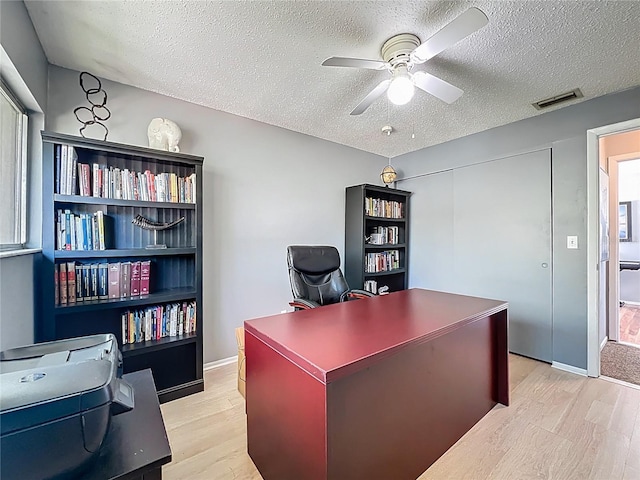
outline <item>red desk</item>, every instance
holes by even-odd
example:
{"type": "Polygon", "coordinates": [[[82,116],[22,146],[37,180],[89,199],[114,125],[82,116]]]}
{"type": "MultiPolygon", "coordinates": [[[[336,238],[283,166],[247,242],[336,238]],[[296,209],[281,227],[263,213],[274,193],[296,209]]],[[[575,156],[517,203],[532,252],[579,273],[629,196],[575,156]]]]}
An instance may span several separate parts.
{"type": "Polygon", "coordinates": [[[344,480],[375,479],[414,480],[490,410],[497,402],[509,405],[507,329],[508,311],[505,302],[417,289],[411,289],[384,296],[245,321],[246,385],[248,452],[265,480],[344,480]]]}

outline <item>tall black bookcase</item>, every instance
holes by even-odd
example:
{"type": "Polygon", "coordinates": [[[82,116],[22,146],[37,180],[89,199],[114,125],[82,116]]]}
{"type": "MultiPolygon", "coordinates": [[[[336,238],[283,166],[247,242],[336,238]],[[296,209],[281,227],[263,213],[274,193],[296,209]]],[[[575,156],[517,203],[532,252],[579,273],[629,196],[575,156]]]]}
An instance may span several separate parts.
{"type": "MultiPolygon", "coordinates": [[[[124,373],[151,368],[160,401],[165,402],[203,390],[202,237],[202,157],[114,143],[43,131],[43,258],[40,266],[39,289],[40,301],[36,308],[36,341],[48,341],[100,333],[115,333],[122,353],[124,373]],[[71,262],[84,265],[148,262],[151,267],[149,292],[145,294],[120,298],[87,299],[64,305],[56,302],[56,272],[61,264],[71,262]],[[66,174],[71,178],[72,169],[61,172],[61,153],[63,149],[77,156],[77,163],[96,165],[105,172],[110,168],[117,172],[147,173],[152,182],[159,175],[173,176],[179,189],[172,201],[141,200],[140,186],[131,179],[131,185],[135,185],[135,195],[129,185],[127,195],[120,193],[114,198],[93,197],[94,170],[89,174],[90,196],[79,196],[79,180],[71,195],[60,194],[60,178],[66,174]],[[59,229],[60,212],[70,212],[71,217],[95,218],[99,210],[107,217],[105,237],[112,237],[105,251],[83,245],[78,249],[61,249],[59,229]],[[129,335],[123,326],[122,315],[126,312],[139,312],[152,309],[158,314],[152,338],[138,337],[134,343],[123,342],[123,335],[129,335]],[[165,318],[167,328],[158,333],[162,323],[161,307],[167,309],[172,306],[195,317],[188,330],[185,322],[182,334],[169,335],[169,317],[165,318]],[[177,226],[155,233],[131,223],[137,215],[157,223],[170,223],[185,217],[177,226]],[[146,248],[154,244],[164,244],[166,248],[146,248]],[[186,193],[185,178],[189,178],[188,199],[186,193]]],[[[148,192],[152,185],[145,183],[148,192]]],[[[76,171],[76,180],[82,174],[76,171]]]]}
{"type": "Polygon", "coordinates": [[[366,289],[375,293],[382,287],[388,287],[389,292],[406,289],[408,285],[409,225],[408,221],[410,192],[367,184],[346,187],[345,240],[345,275],[350,288],[366,289]]]}

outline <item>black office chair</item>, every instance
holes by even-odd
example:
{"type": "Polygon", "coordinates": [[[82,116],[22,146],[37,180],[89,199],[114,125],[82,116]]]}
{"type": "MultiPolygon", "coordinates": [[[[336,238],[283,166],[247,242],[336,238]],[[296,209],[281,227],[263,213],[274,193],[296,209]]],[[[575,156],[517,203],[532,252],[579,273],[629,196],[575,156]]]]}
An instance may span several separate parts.
{"type": "Polygon", "coordinates": [[[338,250],[332,246],[321,246],[293,245],[287,247],[287,258],[290,282],[294,300],[289,304],[297,310],[314,308],[325,305],[355,299],[372,297],[376,295],[363,290],[350,289],[340,269],[340,258],[338,250]]]}

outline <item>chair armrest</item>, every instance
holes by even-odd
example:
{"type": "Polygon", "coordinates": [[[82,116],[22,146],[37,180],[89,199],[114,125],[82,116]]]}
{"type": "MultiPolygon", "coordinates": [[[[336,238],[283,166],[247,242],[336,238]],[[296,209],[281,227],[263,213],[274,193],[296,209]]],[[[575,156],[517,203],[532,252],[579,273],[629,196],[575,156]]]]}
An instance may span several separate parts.
{"type": "Polygon", "coordinates": [[[375,294],[368,291],[357,289],[353,289],[349,291],[348,292],[348,296],[351,298],[368,298],[377,296],[375,294]]]}
{"type": "Polygon", "coordinates": [[[315,308],[320,307],[320,304],[316,303],[316,302],[304,299],[294,299],[293,301],[289,302],[289,305],[297,309],[303,309],[303,310],[315,308]]]}
{"type": "Polygon", "coordinates": [[[376,295],[370,292],[363,290],[357,289],[353,289],[347,291],[342,294],[340,298],[340,302],[342,302],[354,299],[360,299],[364,298],[375,297],[376,295]]]}

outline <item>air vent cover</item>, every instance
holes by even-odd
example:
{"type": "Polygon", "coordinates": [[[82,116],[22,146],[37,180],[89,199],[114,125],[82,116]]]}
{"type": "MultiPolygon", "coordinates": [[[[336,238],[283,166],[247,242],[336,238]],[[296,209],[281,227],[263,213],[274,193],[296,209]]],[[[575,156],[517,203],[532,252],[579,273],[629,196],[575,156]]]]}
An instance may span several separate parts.
{"type": "Polygon", "coordinates": [[[533,103],[532,104],[537,110],[541,110],[555,105],[575,99],[584,97],[579,88],[575,89],[556,96],[533,103]]]}

